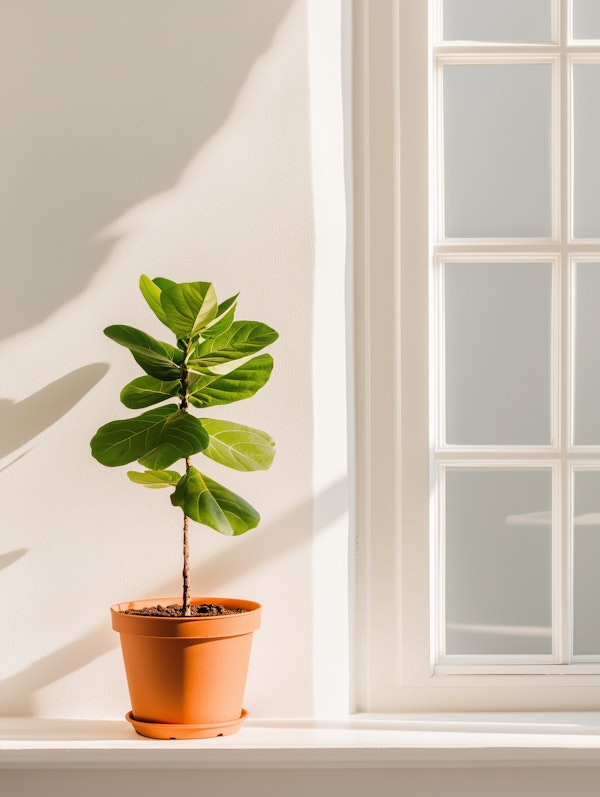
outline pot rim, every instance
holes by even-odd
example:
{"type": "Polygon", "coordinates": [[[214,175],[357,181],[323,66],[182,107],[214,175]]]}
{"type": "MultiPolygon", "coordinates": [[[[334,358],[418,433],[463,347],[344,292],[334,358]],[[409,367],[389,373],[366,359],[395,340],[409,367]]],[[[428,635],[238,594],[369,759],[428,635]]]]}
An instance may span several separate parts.
{"type": "Polygon", "coordinates": [[[122,634],[150,637],[214,638],[236,636],[252,632],[260,627],[262,605],[258,602],[241,599],[214,597],[195,597],[191,599],[192,604],[209,603],[219,603],[228,608],[244,608],[245,612],[228,615],[181,617],[159,617],[123,614],[123,609],[142,608],[159,604],[181,603],[181,597],[155,598],[114,603],[110,608],[113,629],[122,634]]]}

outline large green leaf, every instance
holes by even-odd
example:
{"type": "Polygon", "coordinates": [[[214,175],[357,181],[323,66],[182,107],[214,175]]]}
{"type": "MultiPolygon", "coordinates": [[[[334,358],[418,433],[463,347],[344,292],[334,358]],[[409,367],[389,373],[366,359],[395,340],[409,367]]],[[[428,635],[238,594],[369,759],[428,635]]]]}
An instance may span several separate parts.
{"type": "Polygon", "coordinates": [[[181,507],[186,515],[195,521],[214,529],[225,535],[239,535],[257,526],[261,518],[252,506],[239,496],[200,473],[196,468],[190,467],[180,481],[171,497],[173,505],[181,507]]]}
{"type": "Polygon", "coordinates": [[[226,421],[213,419],[203,419],[202,424],[209,436],[209,443],[202,453],[217,462],[233,469],[244,471],[266,470],[271,466],[275,453],[275,442],[268,434],[256,429],[226,421]]]}
{"type": "Polygon", "coordinates": [[[275,341],[278,337],[278,333],[267,325],[260,322],[248,321],[239,321],[232,323],[228,330],[214,338],[202,341],[194,350],[188,362],[188,367],[192,370],[203,371],[207,368],[253,354],[275,341]]]}
{"type": "Polygon", "coordinates": [[[176,405],[170,404],[156,408],[131,419],[110,422],[99,429],[91,441],[92,455],[102,464],[112,467],[122,465],[138,460],[144,467],[154,470],[161,470],[168,467],[178,459],[188,457],[204,449],[208,443],[208,436],[200,421],[188,413],[180,410],[176,405]]]}
{"type": "Polygon", "coordinates": [[[155,280],[151,280],[147,275],[141,275],[139,283],[140,291],[155,314],[163,324],[167,324],[166,316],[160,301],[160,297],[162,290],[155,280]]]}
{"type": "Polygon", "coordinates": [[[181,473],[171,470],[147,470],[143,472],[133,471],[127,471],[128,478],[133,482],[154,489],[175,486],[181,478],[181,473]]]}
{"type": "Polygon", "coordinates": [[[121,392],[120,397],[122,403],[129,408],[134,409],[139,409],[159,403],[169,398],[177,397],[180,389],[181,384],[179,380],[167,381],[162,381],[150,376],[143,376],[135,379],[124,387],[121,392]]]}
{"type": "Polygon", "coordinates": [[[178,284],[177,283],[167,278],[161,277],[157,277],[152,280],[161,290],[165,290],[174,286],[178,284]]]}
{"type": "Polygon", "coordinates": [[[270,354],[262,354],[244,363],[228,373],[223,375],[198,375],[197,381],[192,381],[189,396],[190,403],[199,408],[230,403],[251,397],[266,384],[271,374],[273,366],[273,360],[270,354]]]}
{"type": "Polygon", "coordinates": [[[115,325],[105,328],[104,333],[111,339],[130,350],[133,356],[140,366],[150,375],[162,380],[170,381],[180,377],[183,354],[180,350],[170,344],[159,341],[142,331],[126,325],[115,325]]]}
{"type": "Polygon", "coordinates": [[[239,294],[234,295],[236,296],[231,297],[218,306],[217,316],[202,330],[202,338],[213,338],[227,331],[233,322],[237,300],[239,294]]]}
{"type": "Polygon", "coordinates": [[[217,298],[212,283],[202,282],[176,284],[163,290],[160,297],[161,304],[166,317],[166,323],[178,338],[192,338],[200,334],[203,328],[217,316],[218,308],[217,298]]]}

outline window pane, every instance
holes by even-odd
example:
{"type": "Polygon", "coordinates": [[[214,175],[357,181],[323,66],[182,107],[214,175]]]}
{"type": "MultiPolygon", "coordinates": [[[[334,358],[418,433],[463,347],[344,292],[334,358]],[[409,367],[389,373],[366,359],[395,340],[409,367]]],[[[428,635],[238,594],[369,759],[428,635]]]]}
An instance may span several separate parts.
{"type": "Polygon", "coordinates": [[[574,229],[573,233],[576,238],[600,238],[600,215],[598,211],[598,186],[600,182],[600,150],[598,143],[600,136],[600,64],[574,64],[573,71],[574,112],[574,229]]]}
{"type": "Polygon", "coordinates": [[[551,443],[550,382],[551,364],[550,343],[552,272],[549,263],[446,263],[445,268],[445,363],[446,443],[455,445],[478,444],[547,444],[551,443]]]}
{"type": "Polygon", "coordinates": [[[600,292],[600,263],[577,263],[576,267],[575,290],[575,317],[574,324],[575,350],[574,354],[575,372],[574,397],[574,423],[573,442],[577,445],[589,445],[600,444],[600,372],[599,363],[600,341],[600,313],[598,307],[600,292]]]}
{"type": "Polygon", "coordinates": [[[586,40],[600,39],[600,3],[596,0],[573,0],[573,35],[574,39],[588,39],[586,40]]]}
{"type": "Polygon", "coordinates": [[[444,0],[444,40],[496,41],[551,41],[551,0],[486,0],[444,0]]]}
{"type": "Polygon", "coordinates": [[[574,603],[573,632],[573,651],[575,655],[600,654],[600,580],[599,576],[600,560],[600,471],[576,471],[574,485],[574,524],[573,599],[574,603]]]}
{"type": "Polygon", "coordinates": [[[549,64],[488,65],[450,65],[444,67],[444,147],[445,225],[446,237],[551,237],[551,68],[549,64]]]}
{"type": "Polygon", "coordinates": [[[552,652],[551,577],[552,546],[551,523],[551,472],[547,469],[484,469],[451,469],[446,474],[446,648],[447,654],[548,654],[552,652]]]}

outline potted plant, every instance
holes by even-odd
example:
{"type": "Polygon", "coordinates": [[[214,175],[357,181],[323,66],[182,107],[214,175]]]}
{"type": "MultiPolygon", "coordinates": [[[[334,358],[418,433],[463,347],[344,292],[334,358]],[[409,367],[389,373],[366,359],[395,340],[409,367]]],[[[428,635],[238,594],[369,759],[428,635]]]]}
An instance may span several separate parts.
{"type": "Polygon", "coordinates": [[[128,409],[144,411],[126,420],[115,420],[100,427],[90,442],[92,454],[101,464],[111,467],[137,462],[145,469],[128,471],[129,480],[151,489],[172,488],[171,503],[182,512],[183,560],[182,597],[125,602],[111,606],[112,626],[120,634],[132,709],[126,716],[138,733],[156,738],[198,738],[229,734],[238,730],[246,714],[242,705],[252,634],[260,623],[260,604],[250,601],[190,596],[188,535],[190,519],[226,535],[238,536],[259,525],[259,514],[248,502],[194,467],[191,456],[201,453],[219,464],[245,472],[269,468],[274,458],[274,441],[264,432],[228,421],[196,416],[191,408],[202,410],[252,397],[268,381],[274,364],[270,353],[256,354],[278,338],[277,331],[258,321],[234,321],[238,294],[219,304],[211,282],[180,283],[141,275],[139,289],[156,316],[176,338],[173,346],[130,326],[115,325],[103,330],[110,339],[127,348],[145,373],[124,386],[119,398],[128,409]],[[179,460],[181,469],[171,468],[179,460]]]}

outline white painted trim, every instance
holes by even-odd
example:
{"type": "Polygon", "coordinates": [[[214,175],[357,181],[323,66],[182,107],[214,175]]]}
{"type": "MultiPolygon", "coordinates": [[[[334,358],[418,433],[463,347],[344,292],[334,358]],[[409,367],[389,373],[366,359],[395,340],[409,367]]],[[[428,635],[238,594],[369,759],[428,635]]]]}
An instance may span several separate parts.
{"type": "Polygon", "coordinates": [[[221,738],[179,742],[144,739],[134,734],[124,720],[90,720],[0,718],[0,770],[147,770],[151,771],[303,769],[331,770],[511,767],[600,767],[600,714],[596,712],[536,713],[467,713],[419,715],[409,714],[356,716],[346,721],[335,722],[265,719],[248,719],[239,733],[221,738]]]}
{"type": "Polygon", "coordinates": [[[370,552],[372,547],[370,522],[371,512],[369,481],[371,470],[369,386],[371,382],[370,346],[371,308],[368,274],[370,230],[369,127],[369,19],[368,8],[364,2],[352,0],[352,128],[353,240],[353,270],[351,274],[351,304],[353,323],[353,386],[354,391],[353,412],[353,479],[356,486],[353,513],[354,532],[352,558],[354,597],[353,603],[354,631],[352,650],[354,680],[352,699],[353,707],[360,706],[366,709],[370,704],[369,691],[372,680],[372,638],[370,620],[371,573],[370,552]]]}
{"type": "Polygon", "coordinates": [[[354,643],[352,649],[354,665],[354,685],[353,704],[368,706],[368,686],[371,681],[371,636],[368,606],[371,592],[369,555],[371,547],[369,518],[371,513],[370,504],[370,492],[365,485],[371,471],[370,450],[367,441],[371,438],[368,388],[370,377],[369,347],[367,341],[362,346],[358,343],[369,335],[371,305],[367,270],[359,266],[368,262],[370,230],[368,208],[370,185],[368,174],[369,121],[368,94],[368,13],[363,3],[352,2],[352,141],[354,202],[353,211],[353,243],[352,302],[354,359],[354,402],[354,450],[353,475],[356,491],[354,506],[354,549],[352,553],[354,596],[353,608],[354,620],[354,643]]]}
{"type": "MultiPolygon", "coordinates": [[[[434,187],[428,166],[429,141],[427,116],[435,114],[425,89],[436,65],[434,56],[424,57],[428,25],[423,4],[408,0],[354,0],[355,13],[354,145],[355,209],[356,480],[357,487],[356,606],[356,708],[371,711],[436,711],[535,708],[600,708],[600,676],[596,661],[584,665],[554,664],[521,665],[509,676],[504,663],[476,672],[448,674],[434,667],[436,595],[431,591],[439,563],[429,554],[439,543],[430,520],[436,513],[429,477],[433,468],[430,401],[434,401],[427,384],[436,377],[427,354],[436,337],[435,325],[425,309],[437,300],[427,267],[433,256],[426,230],[432,211],[427,204],[427,191],[434,187]],[[385,71],[399,62],[399,84],[385,71]],[[402,443],[399,461],[394,444],[402,443]],[[396,179],[400,151],[400,181],[396,179]],[[404,23],[397,26],[397,13],[404,23]]],[[[439,463],[482,461],[489,467],[510,460],[517,465],[549,463],[555,470],[563,468],[567,453],[564,448],[556,448],[438,451],[439,463]]],[[[471,258],[535,256],[561,269],[564,242],[557,229],[556,240],[474,242],[467,250],[471,258]]],[[[556,595],[565,590],[569,561],[564,552],[555,558],[556,595]]],[[[556,652],[563,658],[569,634],[566,622],[555,610],[555,636],[563,640],[556,652]]],[[[436,244],[435,255],[465,258],[459,241],[436,244]]],[[[553,343],[555,373],[564,367],[565,343],[557,332],[553,343]]],[[[566,305],[559,308],[555,289],[553,312],[564,330],[568,316],[566,305]]],[[[570,251],[588,255],[598,249],[594,242],[570,246],[570,251]]],[[[563,46],[534,55],[556,63],[563,46]]],[[[556,387],[556,417],[564,418],[565,400],[556,387]]],[[[555,72],[553,113],[560,111],[558,79],[555,72]]],[[[566,512],[564,495],[554,499],[554,513],[566,512]]],[[[556,124],[554,160],[559,161],[561,136],[556,124]]],[[[565,179],[555,167],[557,180],[565,179]]]]}
{"type": "Polygon", "coordinates": [[[566,29],[563,12],[563,6],[559,0],[552,0],[551,13],[551,34],[553,43],[563,44],[566,36],[566,29]]]}
{"type": "Polygon", "coordinates": [[[595,676],[594,680],[590,679],[589,685],[597,688],[598,681],[597,677],[600,673],[600,656],[597,664],[588,657],[573,657],[573,661],[569,664],[559,664],[551,662],[548,657],[544,659],[540,656],[537,663],[531,663],[533,657],[525,656],[520,659],[516,657],[497,657],[498,661],[491,664],[481,661],[467,661],[459,657],[448,657],[435,667],[435,676],[454,675],[503,675],[519,676],[527,675],[550,676],[595,676]]]}
{"type": "Polygon", "coordinates": [[[338,48],[334,61],[342,67],[341,4],[324,4],[317,0],[308,0],[307,9],[311,152],[314,217],[314,317],[312,355],[313,367],[313,457],[314,533],[312,544],[313,617],[313,716],[318,717],[343,715],[348,712],[350,688],[349,679],[348,552],[348,474],[346,402],[346,344],[345,257],[346,227],[344,185],[344,152],[340,144],[344,139],[342,97],[337,106],[330,101],[336,94],[340,76],[328,68],[334,45],[338,48]]]}
{"type": "Polygon", "coordinates": [[[395,357],[400,348],[400,325],[394,318],[396,308],[401,300],[397,264],[399,242],[395,226],[400,204],[399,195],[398,154],[400,150],[397,105],[398,81],[398,29],[396,0],[384,0],[372,5],[366,0],[354,0],[353,11],[355,59],[354,96],[354,256],[356,265],[354,285],[356,391],[355,395],[356,449],[355,473],[357,497],[356,523],[355,580],[357,589],[355,663],[356,685],[355,704],[362,709],[372,709],[373,652],[383,644],[396,646],[398,637],[397,627],[385,640],[379,626],[373,624],[373,615],[386,600],[394,626],[398,622],[402,585],[396,545],[384,549],[378,542],[381,535],[393,538],[399,527],[397,487],[401,402],[395,357]]]}
{"type": "Polygon", "coordinates": [[[563,35],[560,41],[571,46],[574,43],[573,36],[574,18],[573,9],[573,0],[567,0],[567,2],[563,3],[562,9],[563,35]]]}
{"type": "Polygon", "coordinates": [[[434,53],[436,61],[441,65],[499,65],[548,64],[555,64],[558,60],[558,55],[553,52],[532,54],[527,52],[521,52],[522,47],[514,53],[505,52],[495,53],[482,53],[479,46],[471,51],[461,45],[450,53],[440,53],[439,48],[435,48],[434,53]]]}

